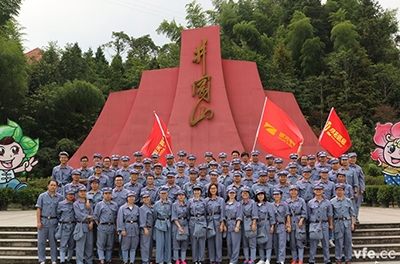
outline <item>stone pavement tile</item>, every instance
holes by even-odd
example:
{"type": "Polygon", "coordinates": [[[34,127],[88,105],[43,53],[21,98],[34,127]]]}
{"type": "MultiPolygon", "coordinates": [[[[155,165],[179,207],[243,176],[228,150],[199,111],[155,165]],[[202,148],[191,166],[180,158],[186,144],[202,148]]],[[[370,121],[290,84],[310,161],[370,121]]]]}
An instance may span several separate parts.
{"type": "Polygon", "coordinates": [[[36,226],[36,210],[10,210],[6,211],[1,211],[0,214],[0,226],[36,226]]]}
{"type": "Polygon", "coordinates": [[[359,220],[361,224],[377,223],[399,223],[400,221],[400,208],[396,207],[383,208],[379,207],[368,207],[364,206],[360,208],[359,219],[359,220]]]}
{"type": "MultiPolygon", "coordinates": [[[[360,209],[359,221],[363,224],[374,223],[393,223],[400,222],[400,208],[396,207],[383,208],[377,207],[365,207],[365,206],[360,209]]],[[[17,209],[10,209],[9,211],[0,211],[0,226],[36,226],[36,210],[28,210],[24,211],[17,209]]]]}

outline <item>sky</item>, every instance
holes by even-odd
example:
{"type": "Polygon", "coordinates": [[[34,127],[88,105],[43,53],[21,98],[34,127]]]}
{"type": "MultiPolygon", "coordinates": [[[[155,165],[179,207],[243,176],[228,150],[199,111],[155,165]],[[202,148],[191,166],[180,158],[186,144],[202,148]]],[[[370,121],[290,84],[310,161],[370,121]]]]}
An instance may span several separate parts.
{"type": "MultiPolygon", "coordinates": [[[[166,37],[155,32],[157,28],[163,20],[171,21],[173,18],[178,23],[185,25],[185,5],[192,0],[67,0],[23,0],[20,13],[17,19],[24,30],[25,35],[24,48],[26,52],[37,47],[42,48],[48,46],[48,41],[57,41],[58,45],[63,49],[67,43],[73,43],[77,42],[84,53],[90,46],[94,51],[99,46],[112,40],[111,36],[113,31],[117,32],[123,31],[129,36],[136,38],[149,34],[157,46],[170,42],[166,37]]],[[[397,16],[400,21],[400,0],[380,0],[379,3],[386,9],[398,8],[397,16]]],[[[212,9],[211,0],[197,0],[205,10],[212,9]]]]}

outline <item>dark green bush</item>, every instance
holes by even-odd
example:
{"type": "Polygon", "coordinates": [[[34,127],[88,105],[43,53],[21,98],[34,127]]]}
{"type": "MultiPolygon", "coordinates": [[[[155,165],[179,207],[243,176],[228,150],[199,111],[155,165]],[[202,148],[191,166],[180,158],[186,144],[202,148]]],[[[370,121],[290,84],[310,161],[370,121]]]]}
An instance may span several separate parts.
{"type": "Polygon", "coordinates": [[[394,201],[395,201],[399,202],[400,200],[400,186],[395,186],[393,190],[393,197],[394,201]]]}
{"type": "Polygon", "coordinates": [[[28,183],[29,187],[41,189],[42,191],[43,192],[47,190],[48,181],[52,178],[50,177],[46,177],[48,178],[41,178],[29,179],[28,183]]]}
{"type": "Polygon", "coordinates": [[[19,190],[18,193],[16,195],[15,199],[16,203],[18,203],[22,205],[31,206],[35,204],[39,195],[43,192],[43,190],[39,188],[29,187],[19,190]]]}
{"type": "Polygon", "coordinates": [[[376,185],[366,185],[365,196],[366,202],[368,201],[373,202],[377,202],[377,194],[380,186],[376,185]]]}
{"type": "Polygon", "coordinates": [[[383,175],[382,170],[383,169],[374,163],[369,163],[364,166],[366,168],[365,173],[365,175],[376,177],[381,176],[383,175]]]}
{"type": "Polygon", "coordinates": [[[377,193],[377,201],[380,202],[389,202],[393,200],[394,186],[390,185],[382,185],[384,186],[379,186],[379,189],[377,193]]]}
{"type": "Polygon", "coordinates": [[[384,176],[382,175],[380,176],[365,176],[366,185],[385,185],[385,183],[384,176]]]}
{"type": "Polygon", "coordinates": [[[6,187],[7,188],[0,188],[0,205],[6,205],[10,204],[13,200],[14,196],[14,190],[6,187]]]}

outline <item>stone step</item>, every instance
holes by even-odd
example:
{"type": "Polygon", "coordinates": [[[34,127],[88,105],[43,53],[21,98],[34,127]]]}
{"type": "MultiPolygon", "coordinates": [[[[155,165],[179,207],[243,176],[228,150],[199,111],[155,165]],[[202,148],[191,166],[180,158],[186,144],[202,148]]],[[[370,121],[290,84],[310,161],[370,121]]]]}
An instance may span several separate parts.
{"type": "Polygon", "coordinates": [[[364,244],[368,244],[372,242],[375,244],[386,244],[388,243],[395,244],[399,243],[400,245],[400,236],[398,235],[394,236],[365,236],[357,237],[353,236],[352,240],[354,245],[359,245],[359,244],[363,245],[364,244]]]}
{"type": "MultiPolygon", "coordinates": [[[[367,224],[357,224],[356,227],[356,232],[357,230],[370,229],[379,229],[396,228],[400,228],[400,223],[371,223],[367,224]]],[[[11,226],[0,226],[0,232],[5,231],[13,231],[17,232],[21,231],[25,232],[28,231],[33,232],[37,232],[37,230],[36,226],[15,226],[17,227],[11,226]]]]}
{"type": "Polygon", "coordinates": [[[10,231],[0,231],[0,240],[3,239],[37,239],[37,231],[25,231],[27,232],[21,231],[14,232],[10,231]]]}
{"type": "Polygon", "coordinates": [[[370,229],[356,230],[353,234],[354,237],[375,236],[400,236],[400,228],[387,228],[383,229],[370,229]]]}
{"type": "Polygon", "coordinates": [[[37,232],[37,227],[35,226],[0,226],[0,232],[8,231],[13,232],[37,232]]]}
{"type": "MultiPolygon", "coordinates": [[[[384,256],[384,258],[373,256],[368,257],[366,252],[363,258],[363,253],[361,252],[358,259],[353,253],[352,263],[358,263],[362,264],[367,263],[374,263],[374,261],[379,260],[378,264],[379,263],[384,263],[387,261],[392,261],[400,258],[400,253],[394,253],[391,255],[392,259],[387,258],[389,257],[384,256]]],[[[0,256],[0,263],[3,264],[37,264],[38,262],[37,256],[0,256]]],[[[118,257],[113,257],[112,262],[114,264],[123,264],[122,260],[118,257]]],[[[316,263],[324,263],[322,254],[317,254],[316,259],[316,263]]],[[[229,262],[228,257],[223,257],[223,264],[228,264],[229,262]]],[[[291,258],[287,255],[285,263],[290,263],[291,258]]],[[[304,263],[308,263],[308,255],[305,254],[304,263]]],[[[272,257],[271,263],[276,263],[276,258],[272,257]]],[[[141,263],[140,258],[136,258],[135,263],[141,263]]],[[[331,260],[334,264],[334,255],[331,254],[331,260]]],[[[187,258],[187,262],[191,264],[191,258],[187,258]]],[[[47,257],[47,263],[50,263],[50,257],[47,257]]],[[[243,262],[243,258],[239,258],[239,263],[243,262]]],[[[98,259],[95,259],[94,263],[98,263],[98,259]]],[[[396,263],[395,261],[390,263],[396,263]]]]}
{"type": "Polygon", "coordinates": [[[378,229],[395,228],[400,228],[400,223],[371,223],[367,224],[356,224],[356,230],[365,229],[378,229]]]}

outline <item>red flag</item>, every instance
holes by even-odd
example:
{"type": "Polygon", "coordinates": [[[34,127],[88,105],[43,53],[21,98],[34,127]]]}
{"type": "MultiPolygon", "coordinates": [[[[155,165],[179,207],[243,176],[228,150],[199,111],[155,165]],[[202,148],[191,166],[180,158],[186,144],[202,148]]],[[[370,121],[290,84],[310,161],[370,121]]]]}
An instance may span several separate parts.
{"type": "Polygon", "coordinates": [[[170,134],[166,126],[159,118],[155,112],[154,113],[155,116],[154,121],[153,128],[146,142],[141,150],[144,156],[149,157],[154,153],[158,153],[160,157],[159,162],[164,165],[166,164],[166,155],[172,153],[172,149],[171,140],[170,134]]]}
{"type": "Polygon", "coordinates": [[[292,153],[297,151],[300,143],[304,141],[303,135],[302,134],[296,125],[288,115],[280,108],[269,99],[266,98],[262,115],[257,134],[257,138],[260,145],[264,150],[279,157],[286,158],[292,153]]]}
{"type": "Polygon", "coordinates": [[[339,157],[339,156],[347,151],[352,145],[350,139],[349,135],[345,127],[333,107],[331,110],[324,128],[320,135],[319,140],[321,146],[323,147],[335,157],[339,157]]]}

